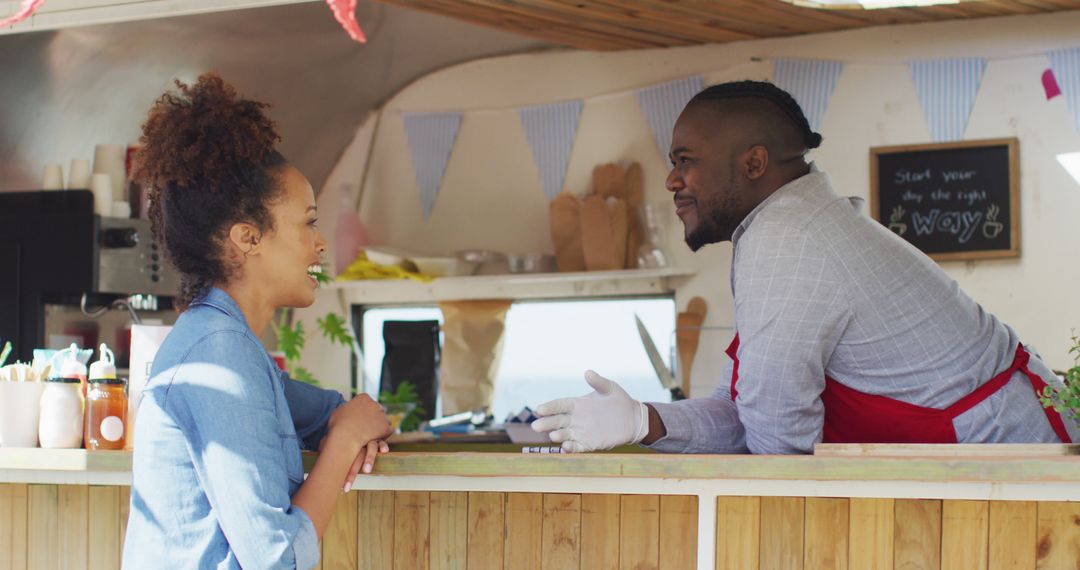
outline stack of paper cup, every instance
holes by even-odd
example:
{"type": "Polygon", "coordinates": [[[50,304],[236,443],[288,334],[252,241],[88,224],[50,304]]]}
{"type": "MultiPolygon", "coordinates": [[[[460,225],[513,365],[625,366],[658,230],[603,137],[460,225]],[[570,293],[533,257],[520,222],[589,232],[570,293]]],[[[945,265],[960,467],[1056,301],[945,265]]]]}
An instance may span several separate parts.
{"type": "Polygon", "coordinates": [[[111,188],[110,200],[104,210],[97,212],[102,215],[110,215],[112,198],[124,198],[124,187],[126,179],[125,158],[126,149],[125,145],[107,144],[105,145],[96,145],[95,150],[93,169],[94,174],[108,174],[110,178],[111,188]]]}
{"type": "Polygon", "coordinates": [[[64,190],[62,165],[58,164],[49,164],[44,167],[43,173],[42,186],[42,190],[64,190]]]}
{"type": "Polygon", "coordinates": [[[38,447],[39,402],[45,386],[44,382],[23,381],[23,382],[8,381],[0,383],[0,437],[5,447],[38,447]]]}
{"type": "Polygon", "coordinates": [[[110,175],[103,173],[96,173],[92,176],[90,188],[94,197],[94,210],[96,214],[107,217],[112,216],[113,202],[113,188],[110,175]]]}
{"type": "Polygon", "coordinates": [[[76,159],[72,160],[69,172],[67,189],[88,189],[90,186],[90,165],[88,160],[84,159],[76,159]]]}

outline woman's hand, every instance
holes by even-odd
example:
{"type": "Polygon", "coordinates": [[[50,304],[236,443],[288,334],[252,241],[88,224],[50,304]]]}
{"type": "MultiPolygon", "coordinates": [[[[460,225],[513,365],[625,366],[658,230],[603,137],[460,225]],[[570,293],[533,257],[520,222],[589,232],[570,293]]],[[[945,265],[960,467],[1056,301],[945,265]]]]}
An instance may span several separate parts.
{"type": "Polygon", "coordinates": [[[392,432],[392,425],[379,404],[366,394],[360,394],[345,404],[340,406],[332,413],[328,423],[328,434],[335,433],[339,436],[343,435],[352,440],[365,444],[373,440],[386,439],[392,432]]]}
{"type": "Polygon", "coordinates": [[[350,467],[343,485],[344,492],[351,490],[351,486],[359,472],[370,473],[373,468],[377,455],[389,452],[389,447],[385,440],[392,432],[392,427],[380,405],[373,400],[366,394],[361,394],[333,412],[328,424],[328,434],[334,432],[354,441],[360,441],[363,445],[350,467]]]}
{"type": "Polygon", "coordinates": [[[351,466],[343,487],[344,492],[349,492],[353,482],[361,470],[367,475],[372,472],[377,455],[389,452],[389,448],[388,443],[384,440],[373,440],[368,442],[358,455],[351,466]]]}
{"type": "MultiPolygon", "coordinates": [[[[348,473],[343,486],[343,492],[349,492],[353,482],[361,470],[366,474],[372,472],[376,457],[389,452],[389,446],[387,440],[372,440],[365,445],[357,455],[348,473]]],[[[319,450],[321,452],[326,442],[325,436],[320,443],[319,450]]]]}

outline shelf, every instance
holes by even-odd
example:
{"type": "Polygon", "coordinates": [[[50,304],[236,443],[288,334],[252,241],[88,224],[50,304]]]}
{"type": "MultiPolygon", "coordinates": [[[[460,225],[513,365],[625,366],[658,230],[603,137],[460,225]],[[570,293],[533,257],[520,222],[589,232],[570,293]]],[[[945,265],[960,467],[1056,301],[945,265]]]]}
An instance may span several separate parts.
{"type": "Polygon", "coordinates": [[[632,270],[562,273],[522,274],[438,278],[428,284],[409,280],[365,280],[337,282],[324,286],[324,289],[338,291],[344,303],[369,305],[431,302],[457,300],[502,299],[520,300],[529,299],[563,299],[672,294],[676,281],[693,275],[694,271],[672,268],[650,270],[632,270]]]}

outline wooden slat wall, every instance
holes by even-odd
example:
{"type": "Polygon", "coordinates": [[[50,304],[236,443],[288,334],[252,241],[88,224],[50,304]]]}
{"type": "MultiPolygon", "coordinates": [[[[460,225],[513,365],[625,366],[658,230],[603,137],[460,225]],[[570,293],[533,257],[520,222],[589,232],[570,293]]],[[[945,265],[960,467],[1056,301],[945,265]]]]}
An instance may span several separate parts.
{"type": "Polygon", "coordinates": [[[894,499],[849,499],[849,535],[847,540],[849,547],[849,564],[851,568],[870,570],[887,570],[893,567],[895,532],[894,512],[895,506],[894,499]]]}
{"type": "Polygon", "coordinates": [[[942,570],[983,570],[987,568],[989,516],[988,501],[944,501],[942,515],[942,570]]]}
{"type": "Polygon", "coordinates": [[[0,484],[0,569],[7,570],[69,570],[117,570],[120,564],[130,494],[128,487],[72,485],[0,484]]]}
{"type": "Polygon", "coordinates": [[[844,499],[828,498],[807,498],[805,505],[805,547],[804,570],[844,570],[860,567],[848,564],[848,542],[849,514],[848,501],[844,499]]]}
{"type": "Polygon", "coordinates": [[[894,562],[896,570],[940,570],[942,510],[942,500],[932,500],[896,499],[894,503],[894,562]]]}
{"type": "MultiPolygon", "coordinates": [[[[674,570],[695,568],[697,545],[697,497],[661,496],[437,492],[357,491],[341,498],[323,540],[320,569],[515,569],[519,568],[612,570],[627,568],[674,570]]],[[[852,569],[939,570],[1060,569],[1080,567],[1080,503],[777,497],[720,497],[717,502],[717,569],[751,570],[782,569],[852,569]]],[[[127,487],[0,484],[0,569],[118,569],[130,495],[127,487]]]]}
{"type": "MultiPolygon", "coordinates": [[[[89,561],[89,498],[88,485],[65,485],[58,487],[58,533],[55,537],[59,567],[68,570],[87,570],[89,561]]],[[[114,523],[119,523],[118,516],[113,519],[114,523]]]]}
{"type": "MultiPolygon", "coordinates": [[[[697,537],[697,497],[642,495],[586,495],[570,494],[358,491],[359,534],[354,544],[336,543],[333,547],[324,539],[323,554],[325,562],[336,556],[330,548],[359,549],[360,568],[443,568],[477,570],[595,570],[637,569],[688,570],[696,567],[697,537]],[[426,560],[416,557],[421,552],[427,553],[426,560]],[[385,528],[392,529],[393,536],[387,537],[385,528]],[[394,545],[389,553],[385,544],[394,545]]],[[[330,527],[337,525],[337,511],[330,527]]]]}
{"type": "Polygon", "coordinates": [[[1080,503],[888,499],[842,499],[762,497],[718,497],[716,570],[812,569],[973,570],[1058,570],[1080,568],[1080,503]]]}
{"type": "Polygon", "coordinates": [[[620,496],[612,494],[590,494],[581,496],[581,545],[581,569],[618,570],[619,563],[620,496]]]}
{"type": "Polygon", "coordinates": [[[716,532],[716,569],[730,569],[759,570],[759,551],[761,543],[761,497],[718,497],[716,532]]]}
{"type": "Polygon", "coordinates": [[[386,3],[437,14],[580,49],[605,50],[668,47],[827,32],[874,26],[1027,14],[1080,9],[1080,0],[1001,0],[959,3],[954,5],[866,10],[823,10],[799,6],[790,1],[772,0],[674,1],[668,0],[594,0],[587,2],[557,0],[379,0],[386,3]]]}
{"type": "Polygon", "coordinates": [[[120,556],[123,537],[121,529],[126,529],[127,505],[131,490],[127,487],[89,486],[87,490],[88,500],[88,562],[87,567],[91,570],[113,570],[120,567],[120,556]],[[126,491],[121,499],[121,489],[126,491]],[[121,500],[125,505],[121,510],[121,500]]]}
{"type": "Polygon", "coordinates": [[[468,529],[468,493],[431,492],[429,496],[430,506],[430,570],[466,570],[466,561],[468,529]]]}
{"type": "Polygon", "coordinates": [[[761,497],[760,512],[760,548],[759,552],[760,566],[763,570],[768,569],[801,570],[803,560],[805,499],[801,497],[761,497]]]}

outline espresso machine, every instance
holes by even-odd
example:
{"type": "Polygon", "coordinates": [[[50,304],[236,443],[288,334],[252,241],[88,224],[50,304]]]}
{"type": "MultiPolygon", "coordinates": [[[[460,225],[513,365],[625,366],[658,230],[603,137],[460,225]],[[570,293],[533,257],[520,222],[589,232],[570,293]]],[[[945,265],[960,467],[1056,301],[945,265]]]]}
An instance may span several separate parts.
{"type": "Polygon", "coordinates": [[[150,224],[147,220],[103,217],[95,214],[93,194],[88,190],[0,192],[0,339],[11,340],[15,351],[12,358],[31,361],[33,348],[61,348],[74,341],[86,348],[94,348],[101,341],[117,347],[118,356],[127,352],[123,332],[133,321],[148,320],[155,323],[170,324],[176,319],[170,300],[178,288],[178,277],[152,239],[150,224]]]}

